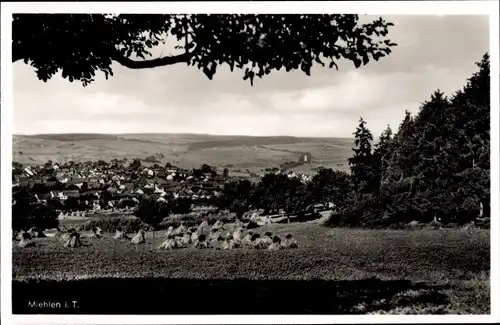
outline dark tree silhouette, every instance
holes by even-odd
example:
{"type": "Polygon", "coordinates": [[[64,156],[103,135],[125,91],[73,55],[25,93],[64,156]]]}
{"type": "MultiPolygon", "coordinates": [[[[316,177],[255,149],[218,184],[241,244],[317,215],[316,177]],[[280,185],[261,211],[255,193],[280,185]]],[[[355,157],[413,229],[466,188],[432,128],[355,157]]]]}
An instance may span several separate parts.
{"type": "Polygon", "coordinates": [[[173,214],[186,214],[191,212],[192,208],[193,201],[192,199],[188,197],[189,198],[180,198],[176,200],[172,200],[168,205],[170,210],[173,214]]]}
{"type": "Polygon", "coordinates": [[[70,197],[66,199],[64,203],[63,208],[66,211],[79,211],[81,208],[81,206],[77,198],[74,197],[70,197]]]}
{"type": "Polygon", "coordinates": [[[375,181],[377,189],[380,188],[380,185],[383,173],[387,167],[388,163],[387,158],[391,151],[392,139],[393,133],[391,127],[388,125],[387,127],[381,134],[373,152],[374,164],[376,176],[376,181],[375,181]]]}
{"type": "Polygon", "coordinates": [[[253,189],[253,184],[248,180],[237,180],[225,183],[222,191],[222,195],[219,201],[219,208],[223,209],[227,208],[231,211],[241,216],[248,211],[251,201],[251,197],[253,189]]]}
{"type": "Polygon", "coordinates": [[[53,208],[42,204],[36,204],[33,208],[30,214],[30,221],[31,225],[37,228],[42,230],[49,229],[57,227],[59,223],[56,212],[53,208]]]}
{"type": "Polygon", "coordinates": [[[130,168],[132,168],[136,170],[140,168],[141,167],[141,163],[140,159],[133,159],[133,160],[130,164],[130,168]]]}
{"type": "Polygon", "coordinates": [[[255,77],[262,77],[280,69],[288,71],[300,69],[309,76],[313,64],[338,68],[337,62],[342,59],[352,61],[356,68],[390,54],[391,48],[396,45],[387,38],[389,26],[394,25],[381,18],[366,24],[359,24],[357,15],[324,14],[308,15],[289,14],[285,15],[271,15],[235,14],[213,15],[124,14],[120,15],[96,14],[14,14],[13,19],[13,37],[12,58],[13,62],[20,60],[33,66],[39,79],[46,82],[62,69],[62,76],[70,81],[79,80],[85,86],[93,81],[96,71],[103,71],[106,77],[114,75],[110,64],[115,61],[131,69],[144,69],[183,63],[201,70],[211,80],[215,74],[219,65],[227,64],[233,72],[234,67],[244,71],[244,80],[249,80],[252,85],[255,77]],[[165,43],[165,35],[169,35],[178,40],[177,49],[182,50],[181,54],[151,59],[150,50],[161,43],[165,43]]]}
{"type": "Polygon", "coordinates": [[[30,214],[32,210],[36,203],[36,200],[33,195],[26,190],[21,190],[20,192],[13,194],[12,217],[12,229],[17,231],[22,230],[27,230],[30,226],[30,214]]]}
{"type": "Polygon", "coordinates": [[[374,161],[371,143],[373,141],[373,137],[370,131],[366,126],[366,122],[361,117],[359,123],[359,124],[354,134],[355,136],[355,143],[356,147],[352,149],[354,152],[354,156],[348,159],[352,176],[353,184],[357,190],[362,191],[370,190],[371,188],[374,177],[374,161]]]}
{"type": "Polygon", "coordinates": [[[209,165],[205,164],[204,163],[201,167],[202,174],[203,173],[212,173],[212,169],[209,165]]]}
{"type": "MultiPolygon", "coordinates": [[[[388,131],[384,132],[372,155],[375,159],[374,177],[380,180],[379,187],[368,187],[366,191],[353,193],[349,196],[347,208],[330,221],[333,226],[335,222],[346,225],[376,227],[407,223],[413,221],[428,223],[435,218],[444,223],[462,224],[473,221],[481,224],[484,216],[490,216],[490,74],[489,55],[485,54],[480,62],[476,63],[480,70],[469,78],[465,87],[450,98],[438,90],[432,93],[429,100],[422,103],[419,112],[414,116],[408,111],[393,138],[388,131]]],[[[355,154],[358,158],[352,176],[361,175],[361,180],[370,173],[371,168],[364,163],[369,155],[369,145],[362,146],[359,140],[355,154]],[[360,154],[361,147],[366,148],[364,156],[360,154]]],[[[365,133],[360,126],[357,135],[365,133]]]]}
{"type": "Polygon", "coordinates": [[[170,214],[169,208],[166,204],[162,204],[158,202],[152,198],[143,198],[140,203],[138,209],[134,212],[135,216],[145,223],[152,227],[153,231],[153,237],[155,237],[155,233],[161,221],[170,214]]]}
{"type": "Polygon", "coordinates": [[[348,173],[341,171],[335,171],[329,168],[330,169],[321,169],[311,180],[307,187],[310,193],[313,195],[317,202],[326,206],[328,203],[332,202],[338,207],[344,204],[348,194],[349,194],[351,182],[350,176],[348,173]]]}

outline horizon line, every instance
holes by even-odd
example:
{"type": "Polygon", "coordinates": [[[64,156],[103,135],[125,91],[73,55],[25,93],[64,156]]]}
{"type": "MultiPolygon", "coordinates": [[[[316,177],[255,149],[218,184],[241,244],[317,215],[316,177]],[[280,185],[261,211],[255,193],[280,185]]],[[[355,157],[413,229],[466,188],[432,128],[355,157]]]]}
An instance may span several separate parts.
{"type": "Polygon", "coordinates": [[[125,135],[194,135],[217,136],[225,136],[248,137],[280,137],[303,138],[329,138],[346,139],[350,139],[354,137],[338,136],[306,136],[284,135],[253,135],[231,134],[217,134],[211,133],[181,132],[177,133],[169,132],[141,132],[119,133],[112,133],[90,132],[85,133],[77,132],[60,132],[58,133],[37,133],[31,134],[13,133],[12,136],[20,136],[33,137],[47,135],[112,135],[116,136],[125,135]]]}

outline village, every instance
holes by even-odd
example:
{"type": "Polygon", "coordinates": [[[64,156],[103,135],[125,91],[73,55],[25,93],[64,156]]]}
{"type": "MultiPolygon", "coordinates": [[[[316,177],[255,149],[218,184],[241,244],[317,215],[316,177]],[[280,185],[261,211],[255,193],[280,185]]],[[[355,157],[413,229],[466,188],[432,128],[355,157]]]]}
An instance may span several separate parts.
{"type": "MultiPolygon", "coordinates": [[[[228,168],[221,168],[213,167],[203,164],[200,169],[185,169],[174,166],[168,163],[162,166],[157,162],[151,163],[146,160],[134,159],[130,161],[126,159],[114,159],[109,163],[102,160],[97,161],[56,163],[49,161],[43,165],[27,166],[14,162],[12,169],[12,189],[14,199],[16,194],[28,191],[38,203],[45,204],[49,201],[58,201],[62,204],[56,206],[61,207],[60,217],[69,214],[83,216],[87,212],[113,211],[119,209],[127,208],[131,209],[139,204],[141,198],[145,195],[159,202],[168,202],[174,200],[189,200],[193,206],[208,206],[213,205],[215,199],[219,197],[226,183],[240,179],[248,179],[253,182],[257,182],[265,175],[231,176],[228,168]]],[[[290,178],[296,178],[305,183],[311,181],[311,176],[292,172],[285,169],[269,168],[265,170],[278,174],[285,174],[290,178]]]]}

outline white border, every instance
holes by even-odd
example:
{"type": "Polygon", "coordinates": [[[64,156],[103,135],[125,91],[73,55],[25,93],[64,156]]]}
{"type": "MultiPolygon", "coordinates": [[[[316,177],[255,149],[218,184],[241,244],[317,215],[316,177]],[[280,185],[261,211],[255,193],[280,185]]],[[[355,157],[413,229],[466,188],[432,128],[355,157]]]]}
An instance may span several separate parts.
{"type": "Polygon", "coordinates": [[[224,324],[291,323],[302,324],[343,322],[341,323],[439,323],[443,322],[458,323],[491,322],[499,322],[500,290],[500,279],[496,276],[491,276],[491,315],[477,316],[315,316],[298,315],[278,316],[253,315],[239,316],[132,316],[102,316],[82,315],[52,316],[40,315],[24,316],[12,315],[11,310],[12,246],[10,229],[11,225],[11,180],[12,142],[12,93],[11,34],[11,14],[15,12],[36,13],[42,12],[61,13],[115,12],[128,13],[317,13],[349,13],[387,15],[427,15],[431,14],[462,15],[490,15],[490,42],[492,102],[491,107],[491,195],[492,199],[491,268],[491,275],[500,275],[498,261],[500,256],[498,231],[500,224],[498,219],[500,191],[499,186],[499,19],[499,8],[498,1],[422,1],[347,2],[272,2],[184,2],[180,3],[142,2],[122,3],[96,2],[92,3],[72,2],[1,3],[1,18],[1,73],[1,194],[2,199],[1,210],[1,284],[1,311],[2,323],[7,324],[132,324],[148,323],[153,324],[198,324],[205,323],[224,324]]]}

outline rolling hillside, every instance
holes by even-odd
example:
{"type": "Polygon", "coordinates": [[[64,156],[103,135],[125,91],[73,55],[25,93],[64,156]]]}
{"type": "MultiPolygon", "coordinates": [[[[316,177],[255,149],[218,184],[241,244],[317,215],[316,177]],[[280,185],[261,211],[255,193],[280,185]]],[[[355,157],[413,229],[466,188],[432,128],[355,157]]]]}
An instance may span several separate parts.
{"type": "Polygon", "coordinates": [[[262,169],[276,167],[287,161],[297,161],[301,152],[310,152],[313,157],[313,164],[296,167],[295,171],[308,172],[317,167],[321,166],[344,170],[348,170],[347,159],[352,153],[353,140],[340,138],[301,138],[286,136],[275,137],[221,136],[197,134],[129,134],[121,135],[99,134],[45,134],[32,136],[18,135],[13,136],[13,160],[26,165],[43,163],[50,159],[55,162],[96,160],[101,159],[106,160],[128,158],[145,158],[156,153],[163,153],[162,163],[168,162],[186,168],[198,167],[204,163],[220,167],[227,166],[234,170],[239,169],[245,171],[260,172],[262,169]]]}

